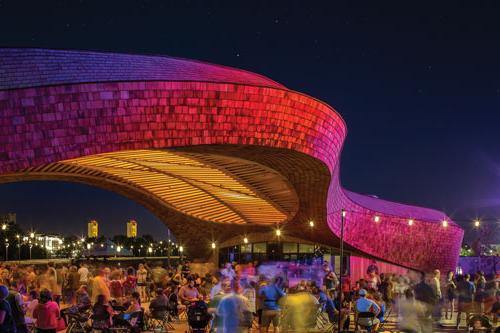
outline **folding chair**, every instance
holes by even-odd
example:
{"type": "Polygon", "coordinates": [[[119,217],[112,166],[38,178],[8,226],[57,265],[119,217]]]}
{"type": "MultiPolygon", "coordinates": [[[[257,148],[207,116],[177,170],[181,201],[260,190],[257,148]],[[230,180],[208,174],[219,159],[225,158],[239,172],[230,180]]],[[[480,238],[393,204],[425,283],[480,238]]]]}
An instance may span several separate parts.
{"type": "Polygon", "coordinates": [[[158,329],[162,332],[168,332],[168,329],[173,329],[173,328],[170,322],[170,317],[169,310],[170,310],[168,306],[161,306],[163,307],[150,308],[150,314],[147,325],[149,330],[155,331],[158,329]]]}

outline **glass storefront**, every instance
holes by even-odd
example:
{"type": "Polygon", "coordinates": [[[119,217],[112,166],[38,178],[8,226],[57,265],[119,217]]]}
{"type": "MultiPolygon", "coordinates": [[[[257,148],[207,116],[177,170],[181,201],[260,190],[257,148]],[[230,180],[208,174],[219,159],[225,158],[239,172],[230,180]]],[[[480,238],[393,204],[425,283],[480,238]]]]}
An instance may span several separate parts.
{"type": "Polygon", "coordinates": [[[230,262],[234,261],[244,263],[252,261],[296,261],[306,264],[310,264],[315,259],[323,258],[325,256],[329,257],[333,253],[332,249],[325,247],[312,244],[285,242],[262,242],[258,243],[253,243],[243,244],[219,249],[219,263],[230,262]]]}

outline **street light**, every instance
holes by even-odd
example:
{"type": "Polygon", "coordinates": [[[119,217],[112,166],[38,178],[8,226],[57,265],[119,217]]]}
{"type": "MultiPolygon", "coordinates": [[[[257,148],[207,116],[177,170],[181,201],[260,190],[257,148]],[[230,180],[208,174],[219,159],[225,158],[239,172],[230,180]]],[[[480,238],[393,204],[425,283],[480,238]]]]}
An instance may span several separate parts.
{"type": "Polygon", "coordinates": [[[33,232],[30,233],[30,238],[34,238],[35,237],[35,233],[33,232]]]}
{"type": "MultiPolygon", "coordinates": [[[[346,211],[345,209],[341,209],[341,226],[340,245],[339,272],[340,282],[341,286],[342,284],[342,274],[343,267],[344,245],[344,227],[346,215],[346,211]]],[[[338,297],[339,297],[338,301],[339,307],[339,314],[341,313],[342,303],[340,295],[341,294],[340,292],[338,297]]],[[[338,321],[339,333],[341,329],[341,317],[343,317],[339,315],[338,321]]]]}
{"type": "Polygon", "coordinates": [[[6,250],[5,256],[5,260],[8,261],[8,248],[9,246],[8,239],[5,239],[5,252],[6,250]]]}
{"type": "Polygon", "coordinates": [[[1,227],[4,232],[7,228],[7,224],[3,223],[5,224],[2,224],[2,227],[1,227]]]}

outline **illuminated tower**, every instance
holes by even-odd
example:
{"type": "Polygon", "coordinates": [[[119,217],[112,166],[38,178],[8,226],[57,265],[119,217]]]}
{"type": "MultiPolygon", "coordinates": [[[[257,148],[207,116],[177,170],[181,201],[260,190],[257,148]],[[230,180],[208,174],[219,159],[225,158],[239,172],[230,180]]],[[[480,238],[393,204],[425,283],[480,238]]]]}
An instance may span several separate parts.
{"type": "Polygon", "coordinates": [[[98,237],[98,223],[96,220],[92,220],[88,222],[88,237],[90,238],[94,238],[98,237]]]}
{"type": "Polygon", "coordinates": [[[131,220],[127,222],[127,237],[130,238],[135,238],[137,235],[137,223],[135,220],[131,220]]]}

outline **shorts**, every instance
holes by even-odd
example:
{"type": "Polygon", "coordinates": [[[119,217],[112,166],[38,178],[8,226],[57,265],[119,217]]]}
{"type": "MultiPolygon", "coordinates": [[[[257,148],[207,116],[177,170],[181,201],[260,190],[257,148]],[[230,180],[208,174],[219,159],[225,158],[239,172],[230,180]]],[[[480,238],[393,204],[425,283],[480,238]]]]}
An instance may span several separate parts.
{"type": "Polygon", "coordinates": [[[262,314],[261,323],[261,327],[269,327],[272,322],[274,328],[278,327],[280,323],[280,314],[281,314],[280,310],[263,310],[262,314]]]}
{"type": "Polygon", "coordinates": [[[380,322],[378,318],[358,318],[357,323],[358,321],[358,324],[365,327],[369,327],[374,326],[380,323],[380,322]]]}

